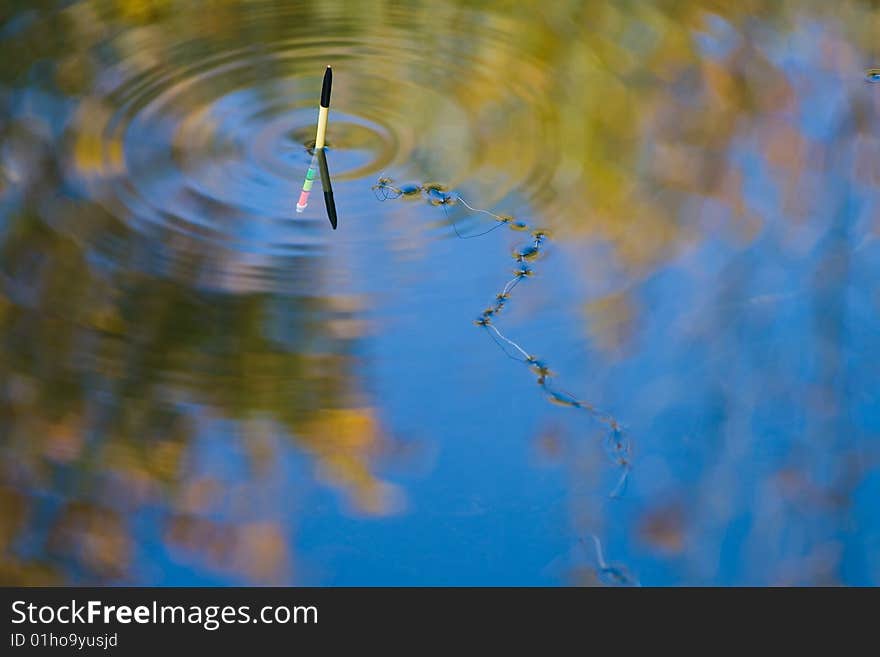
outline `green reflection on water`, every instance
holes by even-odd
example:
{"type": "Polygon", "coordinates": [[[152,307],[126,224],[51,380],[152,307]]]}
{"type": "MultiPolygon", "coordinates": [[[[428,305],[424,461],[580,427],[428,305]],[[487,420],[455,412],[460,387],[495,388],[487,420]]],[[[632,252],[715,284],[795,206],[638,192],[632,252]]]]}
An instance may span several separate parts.
{"type": "MultiPolygon", "coordinates": [[[[363,152],[347,164],[352,176],[372,180],[380,167],[469,187],[482,206],[507,211],[512,202],[538,209],[560,240],[586,238],[605,241],[624,275],[608,294],[585,309],[594,342],[615,351],[638,318],[626,290],[679,249],[709,236],[746,243],[760,233],[766,219],[751,201],[730,155],[745,127],[761,136],[765,158],[786,188],[791,218],[809,215],[807,163],[868,132],[859,120],[823,141],[807,134],[793,115],[806,71],[791,72],[770,48],[807,21],[834,26],[821,33],[826,73],[855,89],[875,39],[878,10],[873,3],[733,2],[320,3],[123,1],[95,0],[60,6],[53,2],[6,2],[8,22],[0,46],[4,111],[0,131],[5,154],[0,175],[4,228],[0,250],[0,345],[2,468],[0,543],[3,582],[124,581],[136,557],[125,513],[152,503],[167,509],[166,542],[191,549],[207,562],[259,582],[288,578],[291,559],[283,526],[212,516],[205,500],[219,483],[190,472],[186,460],[204,415],[220,417],[236,425],[246,457],[256,464],[274,459],[258,420],[303,448],[332,483],[343,488],[362,510],[381,514],[396,509],[394,490],[375,473],[374,459],[390,440],[381,429],[381,402],[370,397],[355,352],[364,335],[361,299],[317,292],[328,265],[321,239],[305,233],[278,255],[270,221],[257,239],[248,233],[259,217],[276,216],[290,200],[275,191],[301,177],[295,142],[283,150],[283,135],[299,135],[314,115],[308,84],[328,58],[345,73],[333,109],[360,119],[336,131],[336,149],[363,152]],[[246,247],[257,252],[262,286],[230,265],[246,247]],[[688,211],[695,198],[710,204],[721,222],[696,222],[688,211]],[[40,545],[25,557],[15,546],[22,536],[40,545]]],[[[876,184],[876,166],[860,170],[876,184]]]]}

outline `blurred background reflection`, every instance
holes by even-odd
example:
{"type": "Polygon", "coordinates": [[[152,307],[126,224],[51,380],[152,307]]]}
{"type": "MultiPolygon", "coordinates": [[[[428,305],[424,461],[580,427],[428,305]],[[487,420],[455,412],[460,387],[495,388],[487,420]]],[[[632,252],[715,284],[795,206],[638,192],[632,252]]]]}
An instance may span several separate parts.
{"type": "Polygon", "coordinates": [[[880,65],[880,7],[873,1],[489,2],[275,2],[268,0],[1,0],[0,25],[0,584],[614,584],[617,569],[645,585],[880,584],[880,407],[878,403],[880,232],[880,85],[869,70],[880,65]],[[521,236],[505,231],[458,241],[440,209],[418,202],[377,203],[369,189],[382,173],[401,181],[440,180],[476,204],[550,230],[552,244],[505,317],[507,331],[550,362],[568,388],[620,418],[634,442],[632,475],[623,499],[607,499],[617,474],[607,463],[600,425],[544,401],[531,378],[496,349],[471,322],[507,279],[521,236]],[[318,199],[300,216],[293,209],[308,161],[321,76],[328,63],[336,72],[328,142],[340,226],[331,232],[318,199]]]}

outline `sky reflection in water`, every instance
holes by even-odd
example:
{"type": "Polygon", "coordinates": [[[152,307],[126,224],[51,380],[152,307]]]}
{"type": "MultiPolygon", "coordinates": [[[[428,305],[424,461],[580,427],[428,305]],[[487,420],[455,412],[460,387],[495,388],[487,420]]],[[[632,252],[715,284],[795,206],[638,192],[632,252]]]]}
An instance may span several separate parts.
{"type": "Polygon", "coordinates": [[[615,3],[425,4],[225,2],[89,0],[68,3],[11,1],[0,31],[0,531],[0,579],[3,583],[588,584],[692,584],[880,584],[880,471],[878,467],[878,184],[880,180],[880,89],[875,85],[877,9],[868,2],[615,3]],[[493,228],[492,216],[424,202],[418,184],[436,180],[473,206],[549,232],[536,267],[504,312],[504,334],[550,365],[566,391],[622,421],[633,447],[626,494],[609,500],[620,472],[607,461],[607,426],[547,401],[533,377],[501,353],[472,322],[510,279],[514,252],[530,245],[530,234],[501,229],[472,240],[457,238],[493,228]],[[329,62],[336,72],[328,144],[340,230],[331,231],[319,201],[298,216],[293,209],[309,160],[321,74],[329,62]],[[382,175],[416,186],[393,203],[377,203],[370,189],[382,175]]]}

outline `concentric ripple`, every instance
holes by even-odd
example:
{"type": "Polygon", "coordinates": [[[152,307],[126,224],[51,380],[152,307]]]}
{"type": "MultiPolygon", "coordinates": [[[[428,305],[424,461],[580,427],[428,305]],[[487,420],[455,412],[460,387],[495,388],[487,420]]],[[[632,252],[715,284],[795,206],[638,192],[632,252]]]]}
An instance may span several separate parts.
{"type": "Polygon", "coordinates": [[[317,96],[324,65],[332,64],[336,73],[328,141],[337,202],[346,221],[372,218],[375,210],[368,202],[370,185],[383,170],[399,177],[441,178],[455,185],[478,186],[489,204],[515,191],[523,199],[537,193],[555,168],[540,156],[555,141],[546,132],[550,107],[539,85],[540,73],[492,17],[473,10],[440,8],[416,13],[389,5],[381,25],[356,11],[331,10],[318,16],[301,9],[249,2],[246,13],[229,16],[229,22],[193,30],[180,15],[155,18],[149,27],[113,21],[104,27],[110,36],[100,44],[114,64],[97,70],[68,128],[66,172],[70,183],[136,230],[152,235],[181,234],[189,250],[202,243],[253,254],[305,254],[323,245],[328,236],[319,204],[300,216],[294,213],[296,196],[310,157],[307,147],[314,136],[317,96]],[[498,78],[505,61],[518,66],[516,76],[498,78]]]}

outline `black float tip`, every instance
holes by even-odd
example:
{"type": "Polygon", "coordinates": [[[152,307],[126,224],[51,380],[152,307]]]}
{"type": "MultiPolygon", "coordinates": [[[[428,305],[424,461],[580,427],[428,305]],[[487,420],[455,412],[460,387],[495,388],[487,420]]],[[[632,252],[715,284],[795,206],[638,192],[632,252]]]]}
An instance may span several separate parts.
{"type": "Polygon", "coordinates": [[[330,105],[330,99],[332,80],[332,68],[328,65],[325,71],[323,80],[320,105],[328,109],[330,105]]]}

